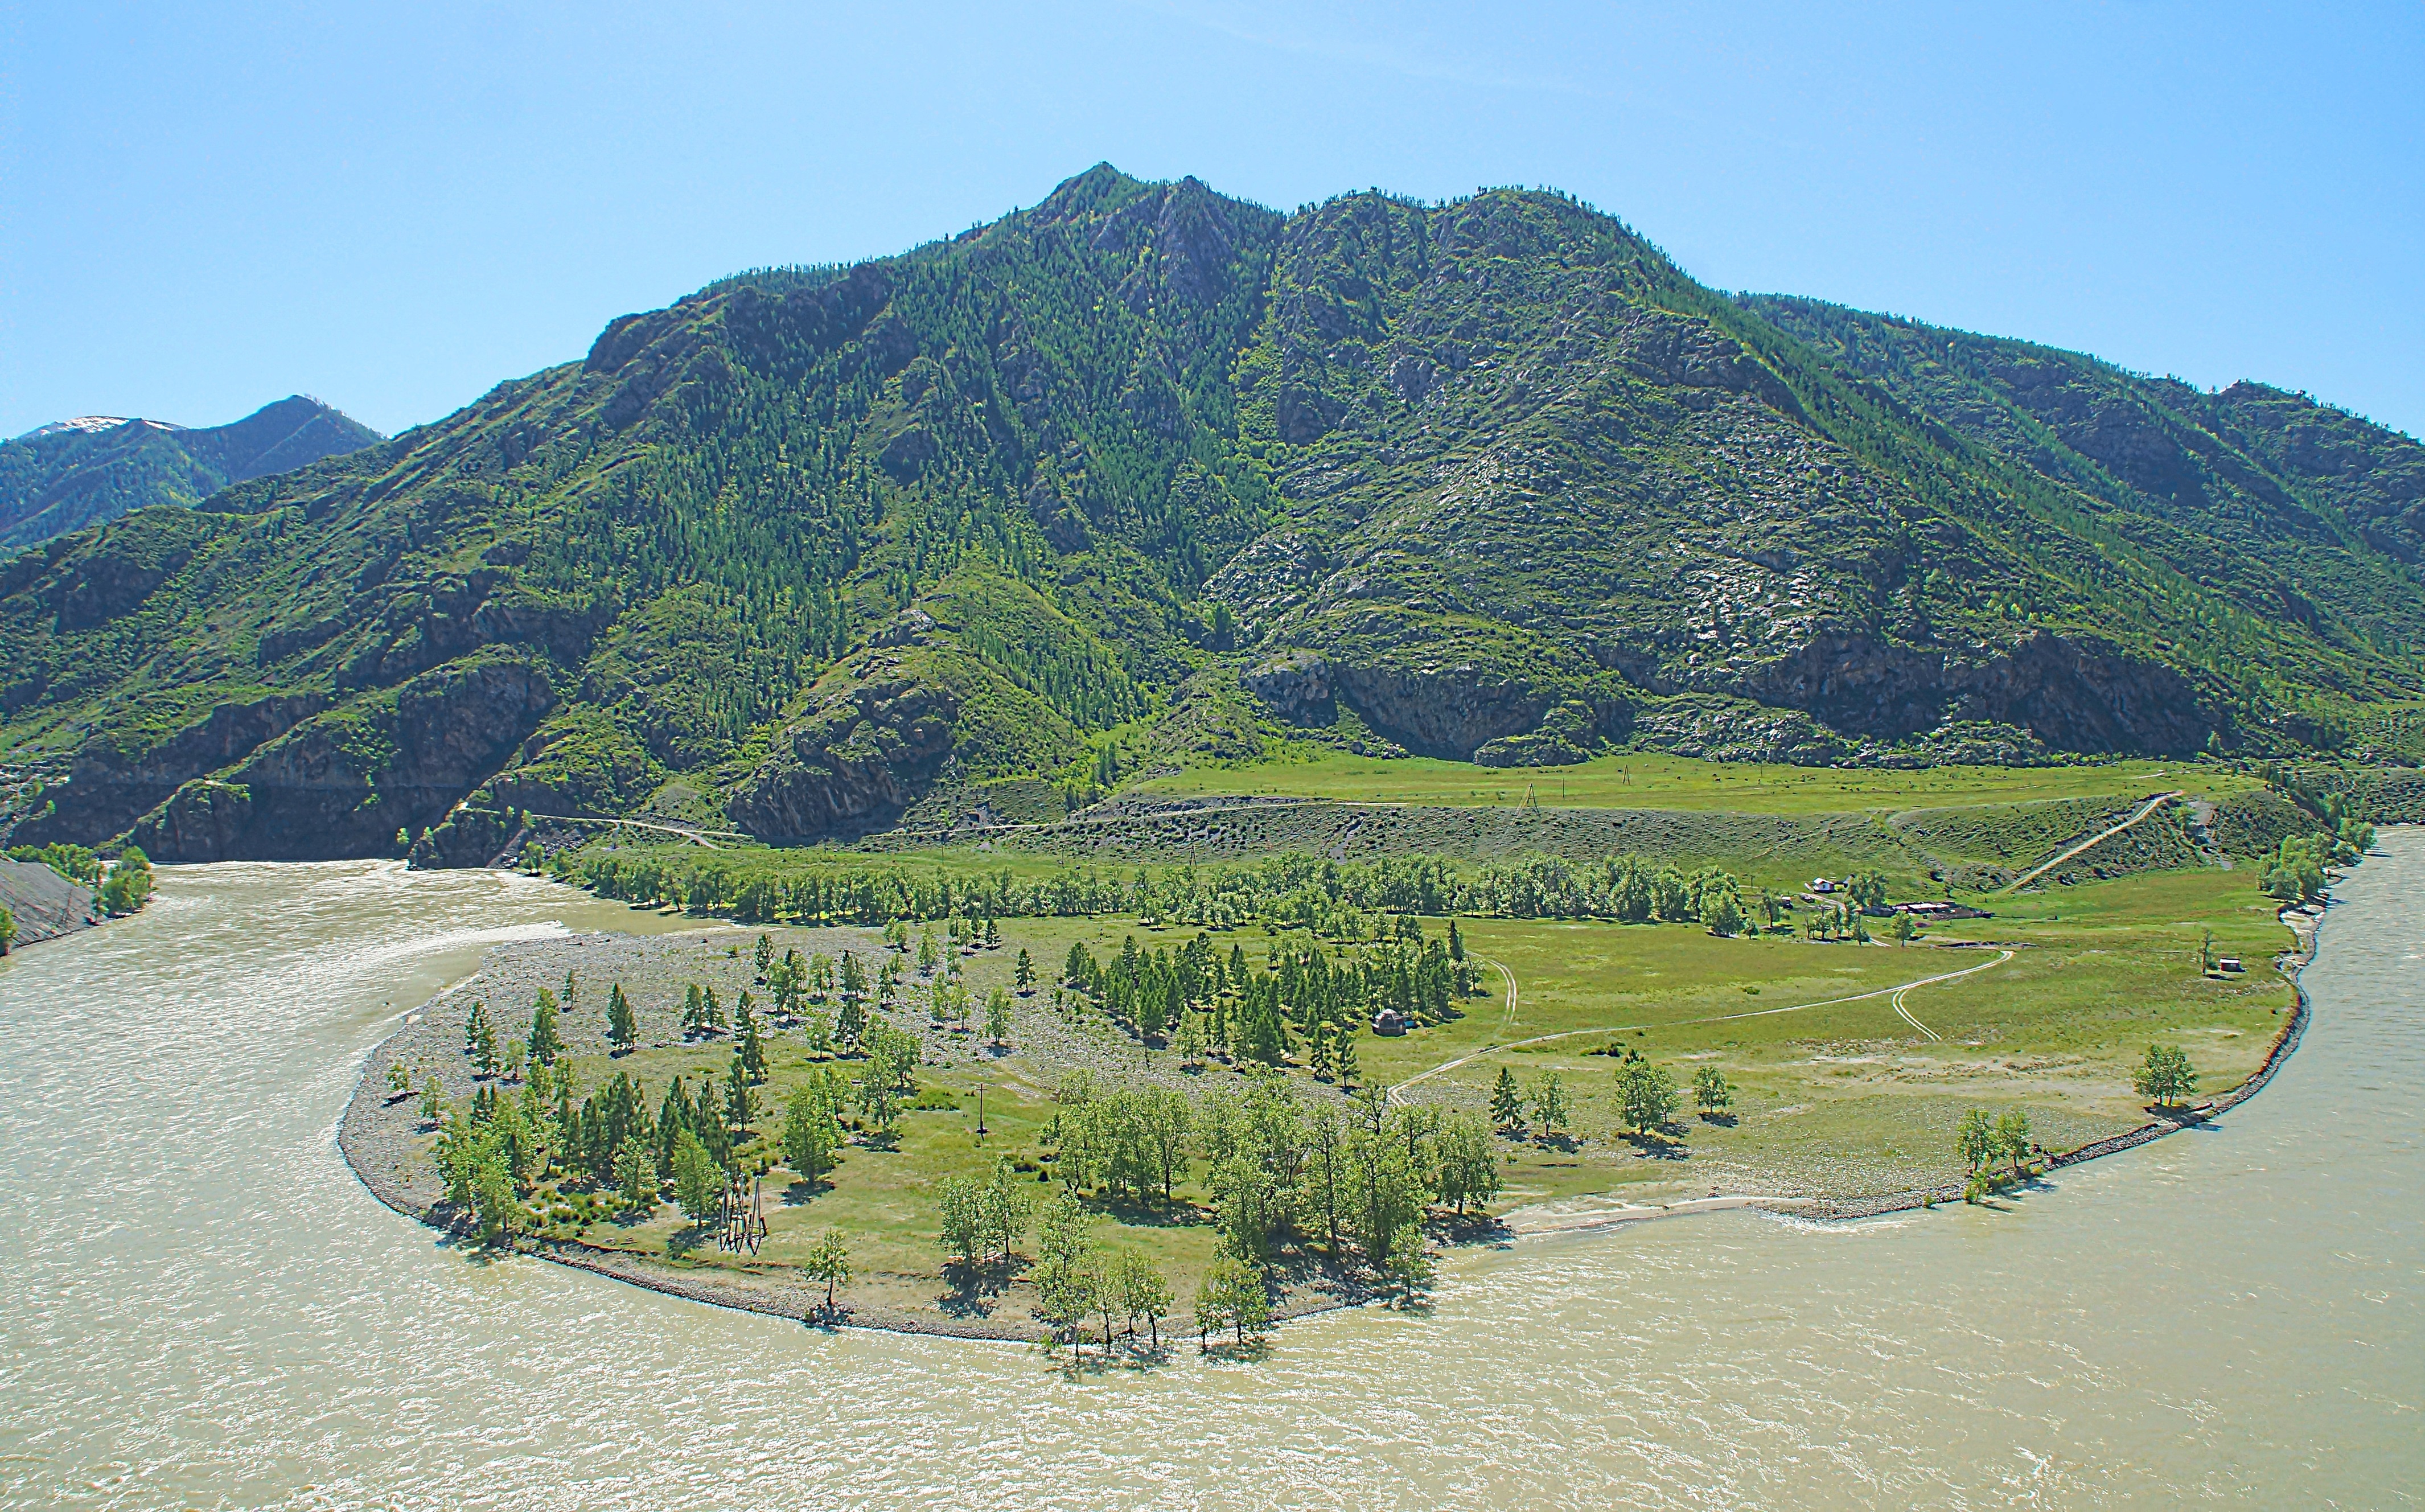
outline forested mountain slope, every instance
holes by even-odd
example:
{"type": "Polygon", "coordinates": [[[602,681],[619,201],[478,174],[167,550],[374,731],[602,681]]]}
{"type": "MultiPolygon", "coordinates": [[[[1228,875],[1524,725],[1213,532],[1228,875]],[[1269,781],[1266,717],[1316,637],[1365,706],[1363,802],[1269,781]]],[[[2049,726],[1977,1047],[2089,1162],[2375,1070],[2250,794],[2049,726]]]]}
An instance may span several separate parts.
{"type": "MultiPolygon", "coordinates": [[[[1566,761],[1611,741],[1799,760],[2039,759],[2053,751],[2294,750],[2376,700],[2418,693],[2414,526],[2414,443],[2279,396],[2187,395],[2231,424],[2232,483],[2289,501],[2272,513],[2226,503],[2249,541],[2226,573],[2176,552],[2163,512],[1953,412],[1793,311],[1703,290],[1618,222],[1554,194],[1500,191],[1436,207],[1357,194],[1285,217],[1185,182],[1146,185],[1099,166],[1030,210],[893,259],[745,274],[605,329],[585,359],[508,383],[435,425],[178,509],[144,510],[0,564],[0,715],[14,764],[43,779],[17,800],[19,838],[136,836],[156,859],[365,854],[433,828],[426,859],[486,860],[495,811],[623,814],[666,796],[770,839],[851,835],[885,826],[937,784],[1040,776],[1084,790],[1131,763],[1256,754],[1275,735],[1511,764],[1566,761]]],[[[2135,396],[2154,387],[2068,357],[2135,396]]]]}
{"type": "Polygon", "coordinates": [[[293,394],[228,426],[190,428],[148,420],[92,417],[46,426],[0,445],[0,551],[27,546],[155,504],[192,505],[229,484],[287,470],[377,442],[379,434],[316,400],[293,394]]]}

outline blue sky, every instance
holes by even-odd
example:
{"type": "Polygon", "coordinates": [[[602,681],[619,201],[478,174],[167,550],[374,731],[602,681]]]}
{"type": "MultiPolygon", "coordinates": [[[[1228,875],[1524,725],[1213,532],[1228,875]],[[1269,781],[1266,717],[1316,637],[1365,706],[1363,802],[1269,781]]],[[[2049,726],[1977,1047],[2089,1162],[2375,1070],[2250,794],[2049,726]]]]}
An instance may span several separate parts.
{"type": "Polygon", "coordinates": [[[1791,292],[2067,346],[2212,387],[2245,376],[2301,390],[2425,435],[2425,4],[2247,8],[2226,5],[1494,6],[1100,3],[1059,8],[585,5],[32,5],[0,8],[0,436],[86,411],[216,425],[299,389],[389,432],[441,416],[504,378],[580,356],[601,326],[745,266],[890,253],[1031,202],[1099,159],[1146,178],[1195,174],[1218,189],[1284,208],[1371,185],[1433,200],[1502,183],[1559,186],[1623,217],[1711,285],[1791,292]]]}

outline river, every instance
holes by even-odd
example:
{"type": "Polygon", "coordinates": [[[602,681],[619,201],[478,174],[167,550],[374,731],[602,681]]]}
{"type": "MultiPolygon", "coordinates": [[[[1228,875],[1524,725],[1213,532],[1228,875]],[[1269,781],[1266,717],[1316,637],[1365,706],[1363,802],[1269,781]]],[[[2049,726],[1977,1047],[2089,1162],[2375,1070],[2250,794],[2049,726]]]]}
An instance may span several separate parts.
{"type": "Polygon", "coordinates": [[[2266,1092],[2215,1125],[2072,1171],[2005,1211],[1951,1209],[1827,1229],[1746,1213],[1696,1215],[1456,1258],[1428,1315],[1361,1310],[1287,1327],[1268,1359],[1068,1379],[1029,1348],[853,1331],[831,1334],[681,1301],[529,1259],[475,1263],[371,1199],[337,1155],[332,1130],[368,1053],[404,1009],[472,969],[488,942],[566,926],[662,928],[672,923],[502,873],[406,873],[388,863],[170,868],[144,915],[0,961],[0,1152],[14,1216],[0,1232],[0,1502],[43,1507],[1290,1506],[2406,1506],[2425,1485],[2425,832],[2394,830],[2339,890],[2307,980],[2317,1016],[2304,1044],[2266,1092]]]}

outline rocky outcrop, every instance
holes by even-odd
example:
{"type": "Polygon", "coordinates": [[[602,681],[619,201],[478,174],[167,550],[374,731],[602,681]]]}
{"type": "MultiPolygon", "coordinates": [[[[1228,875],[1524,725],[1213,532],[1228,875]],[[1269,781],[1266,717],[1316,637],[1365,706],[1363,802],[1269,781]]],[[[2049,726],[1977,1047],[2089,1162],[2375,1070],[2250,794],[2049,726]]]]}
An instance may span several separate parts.
{"type": "Polygon", "coordinates": [[[1333,716],[1334,690],[1329,662],[1319,653],[1308,651],[1293,651],[1281,653],[1253,667],[1241,676],[1242,684],[1280,718],[1298,723],[1326,723],[1333,716]]]}
{"type": "Polygon", "coordinates": [[[1589,705],[1569,699],[1550,709],[1536,729],[1525,734],[1506,736],[1486,743],[1473,753],[1472,760],[1479,765],[1502,767],[1571,765],[1588,760],[1599,740],[1598,723],[1589,705]]]}
{"type": "Polygon", "coordinates": [[[1312,651],[1284,651],[1246,671],[1241,683],[1280,717],[1298,723],[1325,723],[1334,716],[1334,700],[1348,703],[1374,731],[1418,754],[1466,759],[1486,743],[1533,729],[1551,700],[1526,680],[1498,675],[1473,665],[1416,668],[1344,664],[1312,651]]]}
{"type": "Polygon", "coordinates": [[[1762,703],[1805,710],[1839,732],[1898,740],[1956,722],[1984,722],[2020,727],[2053,748],[2084,752],[2140,751],[2170,755],[2194,753],[2219,727],[2190,680],[2169,668],[2096,641],[2040,632],[2011,647],[1948,651],[1889,645],[1870,637],[1830,631],[1746,678],[1741,691],[1762,703]]]}
{"type": "Polygon", "coordinates": [[[805,718],[787,726],[777,738],[774,753],[727,800],[727,813],[742,828],[768,839],[801,840],[859,833],[889,824],[932,785],[951,751],[960,700],[952,690],[896,667],[867,666],[868,676],[827,692],[805,718]]]}
{"type": "Polygon", "coordinates": [[[554,704],[556,695],[543,667],[517,660],[490,658],[426,672],[380,701],[340,708],[306,722],[217,777],[190,780],[136,824],[131,837],[156,861],[315,860],[393,854],[398,829],[413,834],[441,821],[458,800],[501,765],[554,704]]]}
{"type": "Polygon", "coordinates": [[[1582,761],[1607,737],[1622,738],[1630,725],[1630,710],[1618,697],[1579,698],[1556,677],[1527,678],[1472,661],[1436,665],[1353,661],[1342,656],[1300,649],[1278,651],[1243,673],[1240,683],[1277,716],[1296,724],[1329,725],[1343,703],[1376,733],[1412,753],[1498,765],[1566,764],[1582,761]]]}
{"type": "Polygon", "coordinates": [[[12,841],[17,844],[41,844],[58,841],[84,844],[120,834],[187,782],[218,770],[327,708],[329,700],[323,694],[298,694],[221,705],[149,749],[129,754],[109,744],[94,744],[77,755],[67,780],[47,789],[53,811],[20,827],[12,841]]]}

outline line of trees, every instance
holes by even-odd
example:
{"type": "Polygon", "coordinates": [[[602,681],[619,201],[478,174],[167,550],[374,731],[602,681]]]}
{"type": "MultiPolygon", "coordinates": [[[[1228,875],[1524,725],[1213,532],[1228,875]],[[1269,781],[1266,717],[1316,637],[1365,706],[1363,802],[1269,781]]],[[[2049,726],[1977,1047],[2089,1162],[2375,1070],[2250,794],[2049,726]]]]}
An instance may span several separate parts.
{"type": "Polygon", "coordinates": [[[1748,909],[1736,877],[1711,867],[1689,874],[1628,854],[1586,862],[1543,856],[1475,864],[1430,855],[1344,862],[1293,853],[1220,865],[1137,869],[1126,877],[1093,867],[1068,867],[1045,877],[1021,878],[1008,869],[966,877],[905,865],[792,868],[781,862],[670,852],[611,852],[561,862],[565,875],[602,895],[645,905],[673,905],[751,923],[790,920],[883,925],[907,919],[1059,917],[1133,913],[1163,921],[1214,929],[1255,921],[1339,940],[1376,940],[1395,926],[1390,915],[1459,913],[1518,918],[1592,918],[1633,923],[1697,921],[1725,935],[1746,928],[1756,908],[1775,911],[1763,896],[1748,909]]]}

